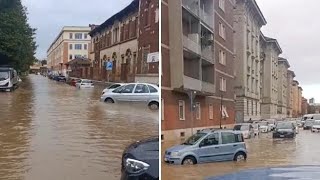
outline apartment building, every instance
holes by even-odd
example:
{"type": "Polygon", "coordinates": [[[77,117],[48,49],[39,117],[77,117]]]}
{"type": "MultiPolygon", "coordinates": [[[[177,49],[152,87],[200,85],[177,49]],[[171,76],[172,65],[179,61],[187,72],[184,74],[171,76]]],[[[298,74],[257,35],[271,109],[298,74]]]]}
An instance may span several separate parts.
{"type": "Polygon", "coordinates": [[[138,50],[138,59],[136,72],[135,79],[136,82],[146,82],[158,84],[159,82],[159,0],[140,0],[139,20],[138,50]]]}
{"type": "MultiPolygon", "coordinates": [[[[216,89],[215,84],[215,70],[214,47],[215,27],[214,8],[215,4],[213,0],[191,0],[173,1],[163,0],[161,5],[162,7],[162,37],[161,41],[162,47],[162,106],[162,136],[163,140],[167,140],[187,137],[199,129],[218,125],[220,121],[220,109],[221,103],[216,103],[214,98],[207,98],[210,96],[215,96],[216,89]]],[[[228,118],[224,106],[222,109],[224,118],[228,118]]],[[[228,123],[228,120],[224,120],[223,123],[228,123]]],[[[226,84],[222,86],[226,89],[226,84]]],[[[226,34],[222,36],[226,37],[226,34]]]]}
{"type": "Polygon", "coordinates": [[[67,75],[67,68],[66,63],[73,59],[77,57],[88,58],[89,56],[89,50],[91,47],[91,38],[88,34],[91,29],[85,26],[64,26],[58,35],[55,39],[51,44],[47,51],[47,59],[48,67],[49,71],[60,74],[67,75]]]}
{"type": "Polygon", "coordinates": [[[293,83],[295,76],[295,75],[294,71],[288,70],[287,73],[287,117],[293,117],[293,83]]]}
{"type": "Polygon", "coordinates": [[[282,52],[280,45],[276,39],[270,38],[265,36],[261,33],[261,37],[260,41],[261,45],[261,56],[263,57],[261,61],[261,79],[262,83],[261,90],[261,117],[264,119],[274,118],[278,118],[278,85],[279,81],[278,60],[279,56],[282,52]]]}
{"type": "Polygon", "coordinates": [[[302,102],[303,98],[302,94],[303,90],[301,86],[299,86],[298,89],[298,101],[297,99],[298,103],[298,114],[297,112],[299,118],[300,117],[302,116],[302,102]]]}
{"type": "Polygon", "coordinates": [[[234,11],[234,28],[235,32],[234,37],[234,46],[236,54],[235,69],[235,81],[236,103],[235,109],[236,111],[236,120],[239,122],[258,119],[261,119],[261,100],[262,82],[260,48],[260,30],[262,26],[266,25],[267,22],[257,4],[255,0],[236,0],[236,3],[234,11]]]}
{"type": "Polygon", "coordinates": [[[308,103],[308,99],[307,99],[303,97],[302,96],[302,100],[301,111],[302,109],[301,115],[309,114],[308,113],[308,108],[309,104],[308,103]]]}
{"type": "Polygon", "coordinates": [[[292,113],[292,117],[297,118],[299,115],[299,82],[295,80],[294,80],[292,84],[293,98],[293,104],[292,113]]]}
{"type": "Polygon", "coordinates": [[[135,0],[126,7],[119,12],[115,14],[108,19],[103,23],[91,31],[90,34],[92,38],[92,42],[94,45],[93,49],[94,53],[93,68],[93,79],[104,80],[115,82],[133,82],[135,77],[138,53],[138,27],[139,5],[139,0],[135,0]],[[112,70],[108,71],[106,70],[106,66],[107,62],[112,62],[112,70]]]}
{"type": "Polygon", "coordinates": [[[290,66],[290,65],[287,59],[280,57],[279,56],[278,63],[278,76],[279,74],[278,81],[278,100],[277,117],[280,118],[285,118],[287,117],[288,99],[288,83],[287,85],[288,77],[288,69],[290,66]]]}

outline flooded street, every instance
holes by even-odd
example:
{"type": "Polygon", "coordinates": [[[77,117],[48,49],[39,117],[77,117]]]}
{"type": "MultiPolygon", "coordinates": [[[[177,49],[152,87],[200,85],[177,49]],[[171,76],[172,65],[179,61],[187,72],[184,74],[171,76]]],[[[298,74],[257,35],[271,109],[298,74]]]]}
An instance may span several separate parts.
{"type": "Polygon", "coordinates": [[[158,111],[152,112],[144,105],[120,104],[107,104],[99,101],[103,86],[92,89],[79,90],[64,83],[55,82],[42,76],[31,75],[23,80],[21,87],[12,93],[0,92],[0,179],[49,180],[105,180],[120,179],[121,156],[124,148],[134,141],[151,136],[158,135],[158,111]]]}
{"type": "MultiPolygon", "coordinates": [[[[300,130],[300,132],[294,140],[273,140],[271,133],[267,134],[263,134],[258,138],[246,140],[246,144],[248,151],[248,158],[246,162],[237,163],[233,162],[210,163],[194,165],[195,166],[182,166],[163,164],[162,167],[162,178],[166,180],[173,179],[203,179],[214,176],[221,175],[242,170],[255,168],[268,167],[287,165],[320,165],[320,158],[319,154],[320,144],[317,142],[320,137],[320,133],[311,133],[310,130],[300,130]]],[[[173,145],[174,143],[162,143],[162,157],[165,149],[173,145]]]]}

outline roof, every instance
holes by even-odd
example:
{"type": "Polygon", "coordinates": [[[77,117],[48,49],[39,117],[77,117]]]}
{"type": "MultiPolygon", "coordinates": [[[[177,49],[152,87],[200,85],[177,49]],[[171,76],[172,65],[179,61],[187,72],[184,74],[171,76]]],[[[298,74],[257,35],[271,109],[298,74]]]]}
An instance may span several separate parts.
{"type": "Polygon", "coordinates": [[[256,0],[249,0],[244,2],[248,2],[252,4],[250,5],[252,5],[254,9],[259,15],[258,17],[260,21],[262,24],[262,25],[266,25],[267,23],[267,22],[261,10],[256,2],[256,0]]]}
{"type": "Polygon", "coordinates": [[[72,60],[65,64],[68,65],[73,65],[75,64],[80,65],[91,65],[91,61],[89,59],[83,58],[76,58],[72,60]]]}
{"type": "Polygon", "coordinates": [[[261,36],[263,37],[266,42],[267,43],[271,43],[275,45],[276,45],[276,47],[280,54],[282,53],[282,50],[277,40],[273,38],[272,38],[265,36],[261,31],[261,36]]]}
{"type": "Polygon", "coordinates": [[[295,71],[289,70],[288,69],[288,74],[292,74],[294,78],[296,76],[294,72],[295,71]]]}
{"type": "Polygon", "coordinates": [[[299,82],[297,80],[293,80],[293,83],[297,84],[298,86],[299,84],[299,82]]]}
{"type": "Polygon", "coordinates": [[[287,59],[280,57],[278,59],[278,63],[281,63],[286,64],[284,65],[288,68],[290,68],[290,65],[287,59]]]}
{"type": "Polygon", "coordinates": [[[89,32],[90,36],[92,37],[96,34],[100,32],[107,27],[112,25],[117,20],[119,20],[127,16],[131,13],[129,12],[134,12],[134,11],[139,9],[139,0],[133,0],[130,4],[119,12],[115,14],[108,19],[103,23],[97,27],[96,27],[89,32]]]}

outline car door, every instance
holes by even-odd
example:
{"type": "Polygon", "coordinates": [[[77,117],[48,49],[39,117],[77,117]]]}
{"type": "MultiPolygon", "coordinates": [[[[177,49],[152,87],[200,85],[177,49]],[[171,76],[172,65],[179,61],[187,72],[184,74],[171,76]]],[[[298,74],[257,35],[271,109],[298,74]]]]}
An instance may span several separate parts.
{"type": "Polygon", "coordinates": [[[220,147],[221,155],[220,157],[222,161],[226,161],[233,160],[235,151],[239,148],[239,143],[237,143],[236,138],[236,134],[232,132],[221,132],[221,143],[220,147]]]}
{"type": "Polygon", "coordinates": [[[142,102],[146,102],[148,99],[149,94],[150,96],[150,92],[148,86],[144,84],[137,84],[135,88],[134,93],[131,100],[134,101],[142,102]]]}
{"type": "Polygon", "coordinates": [[[117,95],[116,100],[119,101],[132,101],[129,99],[132,99],[133,91],[135,88],[136,84],[129,84],[125,86],[124,87],[120,93],[118,94],[117,95]]]}
{"type": "Polygon", "coordinates": [[[196,153],[198,156],[199,162],[206,162],[219,161],[219,154],[220,150],[219,148],[220,140],[219,142],[220,136],[219,131],[208,136],[200,142],[199,147],[196,151],[196,153]]]}
{"type": "Polygon", "coordinates": [[[148,85],[150,91],[150,95],[148,97],[148,101],[156,99],[159,100],[159,93],[158,89],[150,85],[148,85]]]}

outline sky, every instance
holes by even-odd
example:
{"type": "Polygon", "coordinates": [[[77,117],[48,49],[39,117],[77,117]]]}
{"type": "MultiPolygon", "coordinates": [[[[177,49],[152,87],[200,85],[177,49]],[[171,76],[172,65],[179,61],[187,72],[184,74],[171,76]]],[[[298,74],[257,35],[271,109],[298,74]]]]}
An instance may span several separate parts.
{"type": "Polygon", "coordinates": [[[32,27],[37,29],[36,33],[36,40],[39,47],[38,48],[36,54],[36,58],[41,59],[46,58],[46,52],[48,48],[53,41],[60,32],[63,26],[89,26],[89,24],[101,24],[111,16],[119,11],[128,5],[133,0],[89,0],[91,1],[83,0],[22,0],[23,5],[27,7],[29,15],[28,14],[29,22],[32,27]]]}
{"type": "Polygon", "coordinates": [[[262,28],[262,32],[267,36],[277,39],[283,51],[282,56],[288,59],[292,69],[295,73],[296,77],[304,91],[303,90],[303,95],[308,99],[312,97],[316,98],[316,102],[320,102],[320,32],[320,23],[317,19],[320,15],[319,7],[320,5],[320,1],[318,0],[256,0],[267,21],[267,25],[262,28]]]}

